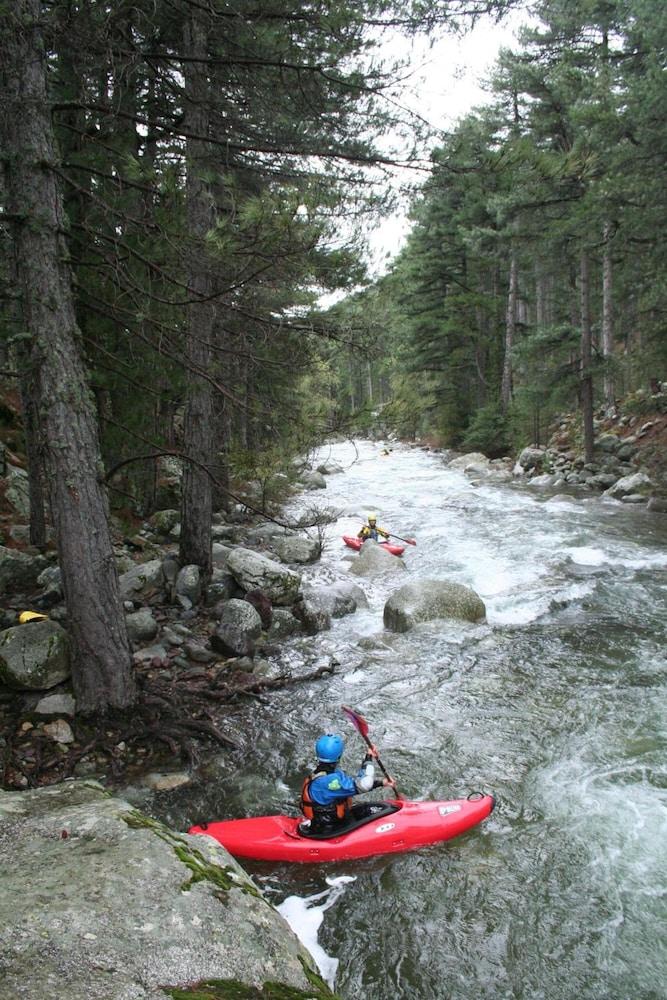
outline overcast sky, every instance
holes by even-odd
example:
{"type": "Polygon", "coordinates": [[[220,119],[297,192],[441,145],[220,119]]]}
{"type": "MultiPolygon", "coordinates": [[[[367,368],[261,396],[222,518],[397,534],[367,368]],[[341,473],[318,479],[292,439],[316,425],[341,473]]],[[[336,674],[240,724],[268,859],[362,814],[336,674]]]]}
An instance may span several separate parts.
{"type": "MultiPolygon", "coordinates": [[[[458,119],[472,108],[488,101],[489,96],[483,87],[484,78],[488,76],[501,47],[515,47],[517,29],[528,20],[525,12],[519,11],[499,25],[485,19],[463,37],[445,37],[431,46],[424,38],[408,44],[404,39],[389,39],[385,46],[388,58],[408,55],[412,72],[410,79],[406,83],[401,103],[417,112],[437,129],[449,130],[458,119]]],[[[406,212],[401,212],[381,222],[377,229],[368,234],[370,264],[373,274],[377,275],[385,270],[389,261],[399,250],[406,237],[409,227],[406,212]]],[[[397,185],[405,181],[405,172],[398,171],[397,185]]]]}

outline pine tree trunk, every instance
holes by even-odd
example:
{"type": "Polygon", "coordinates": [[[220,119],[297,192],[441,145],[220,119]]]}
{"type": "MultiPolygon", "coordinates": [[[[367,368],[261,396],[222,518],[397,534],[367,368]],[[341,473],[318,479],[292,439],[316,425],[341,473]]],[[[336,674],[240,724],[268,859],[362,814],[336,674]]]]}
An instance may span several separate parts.
{"type": "Polygon", "coordinates": [[[603,239],[604,245],[602,267],[602,352],[605,362],[604,385],[604,391],[606,406],[612,411],[615,407],[615,395],[613,375],[611,369],[611,360],[613,356],[613,275],[611,249],[611,225],[607,222],[604,227],[603,239]]]}
{"type": "Polygon", "coordinates": [[[580,319],[581,341],[581,401],[584,435],[584,456],[587,463],[593,462],[594,454],[593,392],[592,365],[592,335],[590,311],[590,291],[589,262],[586,252],[582,251],[580,261],[580,319]]]}
{"type": "MultiPolygon", "coordinates": [[[[30,516],[29,534],[30,544],[40,549],[44,549],[47,543],[46,522],[46,497],[44,488],[43,461],[42,451],[39,444],[40,437],[38,416],[36,408],[36,396],[34,382],[30,368],[29,358],[25,357],[21,359],[20,389],[23,415],[25,448],[27,458],[30,516]]],[[[22,347],[18,355],[25,354],[22,347]]]]}
{"type": "Polygon", "coordinates": [[[212,572],[211,540],[212,506],[212,483],[207,471],[212,469],[214,450],[213,390],[209,382],[195,372],[209,373],[214,321],[213,287],[210,266],[205,247],[205,240],[214,223],[214,202],[206,175],[207,171],[209,115],[207,70],[205,60],[207,56],[207,33],[198,10],[193,7],[184,29],[184,46],[186,54],[193,60],[184,64],[185,92],[184,131],[189,137],[186,141],[186,214],[188,231],[196,246],[187,261],[189,294],[196,300],[187,307],[187,357],[195,371],[189,371],[184,420],[184,451],[192,461],[185,464],[182,492],[182,519],[179,558],[182,565],[199,565],[206,580],[212,572]]]}
{"type": "Polygon", "coordinates": [[[103,486],[95,410],[79,348],[79,334],[75,318],[70,267],[63,233],[65,226],[62,198],[52,166],[57,162],[47,91],[47,58],[40,28],[42,7],[38,0],[16,0],[0,14],[0,75],[5,87],[0,99],[0,138],[5,152],[10,210],[16,220],[15,241],[24,325],[30,336],[30,364],[34,377],[35,401],[68,617],[68,628],[72,649],[72,675],[78,708],[85,712],[127,707],[136,699],[131,658],[109,530],[107,500],[103,486]]]}
{"type": "Polygon", "coordinates": [[[518,270],[516,252],[512,251],[511,255],[508,292],[506,315],[503,367],[501,386],[501,401],[503,412],[507,412],[512,398],[512,353],[516,328],[518,288],[518,270]]]}

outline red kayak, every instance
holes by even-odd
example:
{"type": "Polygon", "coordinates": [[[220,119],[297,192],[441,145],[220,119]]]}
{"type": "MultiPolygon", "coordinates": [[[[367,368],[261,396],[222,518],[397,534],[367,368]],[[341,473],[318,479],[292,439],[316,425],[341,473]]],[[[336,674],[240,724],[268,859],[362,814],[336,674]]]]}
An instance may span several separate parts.
{"type": "Polygon", "coordinates": [[[280,862],[314,863],[347,860],[408,851],[451,839],[471,828],[489,816],[495,805],[493,796],[474,793],[469,799],[421,802],[401,800],[392,800],[372,805],[372,813],[357,821],[351,830],[333,837],[305,835],[298,832],[303,819],[277,815],[210,823],[191,827],[189,833],[211,836],[237,857],[280,862]]]}
{"type": "MultiPolygon", "coordinates": [[[[361,539],[353,536],[342,536],[344,543],[349,547],[355,550],[359,551],[363,543],[361,539]]],[[[380,546],[392,554],[398,556],[402,555],[405,550],[404,546],[393,545],[387,542],[380,543],[380,546]]]]}

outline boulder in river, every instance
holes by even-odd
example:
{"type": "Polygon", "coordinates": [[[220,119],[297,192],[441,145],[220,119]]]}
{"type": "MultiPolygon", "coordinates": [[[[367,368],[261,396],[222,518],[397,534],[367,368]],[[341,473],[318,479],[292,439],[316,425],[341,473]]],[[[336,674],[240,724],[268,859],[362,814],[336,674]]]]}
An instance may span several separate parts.
{"type": "Polygon", "coordinates": [[[405,585],[391,595],[385,605],[383,618],[385,626],[394,632],[406,632],[419,623],[444,618],[455,618],[474,622],[484,619],[486,612],[484,602],[474,590],[461,584],[442,580],[423,580],[405,585]]]}
{"type": "Polygon", "coordinates": [[[298,594],[301,582],[301,576],[283,565],[249,549],[238,547],[231,552],[228,558],[228,568],[241,587],[245,591],[262,590],[273,603],[284,606],[293,604],[298,594]]]}
{"type": "Polygon", "coordinates": [[[634,494],[642,494],[647,496],[653,490],[653,484],[650,478],[646,473],[641,472],[637,472],[619,479],[615,484],[605,491],[604,496],[611,497],[619,500],[626,496],[634,494]]]}
{"type": "Polygon", "coordinates": [[[283,535],[271,539],[270,546],[283,563],[298,563],[303,564],[315,562],[321,554],[321,543],[316,539],[295,535],[283,535]]]}
{"type": "Polygon", "coordinates": [[[362,546],[358,557],[354,559],[350,567],[350,572],[360,576],[372,576],[378,573],[401,573],[406,571],[406,567],[401,558],[393,555],[372,540],[367,540],[362,546]]]}
{"type": "Polygon", "coordinates": [[[465,471],[473,467],[487,471],[491,460],[482,453],[477,453],[473,452],[465,454],[454,459],[450,462],[448,468],[465,471]]]}
{"type": "Polygon", "coordinates": [[[56,621],[47,620],[33,622],[8,629],[0,633],[0,682],[11,688],[21,690],[47,690],[67,679],[70,674],[70,653],[67,633],[56,621]]]}
{"type": "Polygon", "coordinates": [[[60,997],[70,1000],[169,1000],[175,996],[201,995],[196,984],[217,980],[216,996],[261,996],[270,981],[272,995],[332,996],[313,969],[312,960],[283,919],[235,860],[211,838],[176,833],[90,782],[76,781],[20,793],[0,792],[0,841],[7,864],[0,901],[0,924],[3,928],[1,996],[37,1000],[60,997]]]}

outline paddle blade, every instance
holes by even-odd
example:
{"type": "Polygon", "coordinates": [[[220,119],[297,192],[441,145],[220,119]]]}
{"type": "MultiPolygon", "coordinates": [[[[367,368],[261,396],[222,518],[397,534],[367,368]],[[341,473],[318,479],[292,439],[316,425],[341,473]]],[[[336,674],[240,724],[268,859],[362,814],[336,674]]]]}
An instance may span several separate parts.
{"type": "Polygon", "coordinates": [[[414,546],[418,545],[415,539],[411,539],[407,538],[406,537],[405,542],[410,545],[414,546]]]}
{"type": "Polygon", "coordinates": [[[355,727],[362,737],[367,738],[368,734],[368,724],[364,718],[350,707],[343,705],[341,709],[348,719],[355,727]]]}

